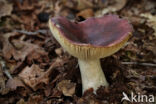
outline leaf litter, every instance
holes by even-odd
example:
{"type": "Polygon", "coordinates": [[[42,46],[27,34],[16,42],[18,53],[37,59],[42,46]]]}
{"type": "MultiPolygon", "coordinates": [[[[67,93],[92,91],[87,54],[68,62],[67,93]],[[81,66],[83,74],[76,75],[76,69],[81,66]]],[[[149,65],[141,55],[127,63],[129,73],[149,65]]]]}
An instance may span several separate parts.
{"type": "MultiPolygon", "coordinates": [[[[77,0],[58,0],[54,1],[48,0],[19,0],[9,1],[1,0],[2,4],[0,11],[0,57],[2,57],[2,61],[6,63],[7,70],[11,78],[7,77],[0,64],[0,103],[5,104],[77,104],[111,104],[109,103],[117,104],[121,103],[122,93],[123,92],[130,94],[132,90],[135,93],[141,92],[143,94],[156,94],[156,67],[146,66],[140,65],[143,63],[152,64],[156,65],[156,48],[155,50],[156,41],[155,32],[156,34],[155,23],[156,5],[154,0],[140,0],[136,1],[128,0],[77,0]],[[107,14],[117,14],[122,17],[128,19],[132,24],[134,28],[133,36],[123,49],[115,54],[107,58],[101,59],[101,64],[110,85],[110,87],[106,88],[102,86],[97,90],[97,95],[94,94],[90,88],[83,96],[82,94],[82,86],[80,74],[76,59],[68,54],[65,50],[64,51],[52,36],[47,25],[48,19],[55,16],[64,16],[73,21],[82,21],[90,17],[98,17],[107,14]],[[131,62],[133,64],[122,64],[124,62],[131,62]]],[[[122,104],[129,104],[125,100],[122,104]]]]}

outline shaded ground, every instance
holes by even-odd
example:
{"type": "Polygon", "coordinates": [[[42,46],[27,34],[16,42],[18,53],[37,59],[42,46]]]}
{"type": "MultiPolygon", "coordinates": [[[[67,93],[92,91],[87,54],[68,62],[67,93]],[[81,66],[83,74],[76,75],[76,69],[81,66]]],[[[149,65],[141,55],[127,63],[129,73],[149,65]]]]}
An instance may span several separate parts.
{"type": "MultiPolygon", "coordinates": [[[[49,0],[8,0],[10,1],[0,0],[0,72],[0,104],[113,104],[121,104],[122,92],[124,92],[130,96],[131,92],[149,95],[151,94],[155,96],[156,92],[156,16],[156,0],[98,0],[100,1],[92,0],[55,0],[57,1],[49,0]],[[81,90],[82,90],[81,78],[76,58],[71,56],[60,47],[51,34],[48,27],[47,22],[50,17],[59,16],[65,16],[72,21],[82,21],[90,17],[98,17],[107,14],[118,14],[120,17],[128,19],[134,28],[133,36],[126,45],[117,53],[107,58],[101,59],[101,64],[108,80],[110,84],[109,88],[100,87],[97,91],[97,95],[93,94],[91,90],[86,93],[82,96],[81,90]]],[[[132,104],[127,101],[123,101],[122,104],[132,104]]],[[[149,103],[141,103],[144,104],[151,104],[149,103]]]]}

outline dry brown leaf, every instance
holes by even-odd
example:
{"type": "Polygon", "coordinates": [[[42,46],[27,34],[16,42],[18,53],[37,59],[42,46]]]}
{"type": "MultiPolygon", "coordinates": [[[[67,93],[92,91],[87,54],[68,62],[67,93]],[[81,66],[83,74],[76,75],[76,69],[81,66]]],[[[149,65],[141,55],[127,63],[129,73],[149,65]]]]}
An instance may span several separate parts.
{"type": "Polygon", "coordinates": [[[87,9],[80,11],[77,15],[77,17],[82,17],[86,19],[90,17],[93,17],[94,15],[93,9],[87,9]]]}
{"type": "Polygon", "coordinates": [[[153,28],[154,30],[154,36],[156,36],[156,15],[153,15],[148,13],[144,13],[139,16],[141,16],[147,18],[147,24],[148,26],[153,28]]]}
{"type": "Polygon", "coordinates": [[[37,49],[39,50],[34,50],[30,53],[27,55],[27,62],[30,64],[34,63],[32,62],[35,61],[39,63],[48,63],[49,61],[48,53],[46,52],[42,49],[37,49]]]}
{"type": "Polygon", "coordinates": [[[73,19],[74,18],[74,15],[73,12],[71,8],[73,7],[72,5],[74,5],[74,4],[66,0],[58,1],[55,3],[54,10],[55,13],[54,14],[55,14],[55,16],[64,16],[64,17],[69,17],[70,19],[73,19]],[[66,4],[65,6],[64,4],[66,4]],[[69,5],[71,5],[70,7],[69,5]],[[69,2],[69,3],[68,2],[69,2]],[[69,7],[68,7],[69,6],[69,7]]]}
{"type": "Polygon", "coordinates": [[[21,80],[17,77],[16,77],[12,79],[9,79],[6,84],[6,87],[13,91],[14,90],[16,90],[18,86],[19,87],[25,87],[25,86],[21,80]]]}
{"type": "Polygon", "coordinates": [[[12,54],[15,50],[9,41],[9,37],[13,36],[16,34],[14,33],[7,33],[3,35],[0,35],[1,41],[2,39],[3,48],[2,52],[4,57],[9,60],[12,56],[12,54]]]}
{"type": "Polygon", "coordinates": [[[92,8],[93,6],[93,2],[90,0],[77,0],[78,2],[77,9],[80,10],[88,8],[92,8]]]}
{"type": "Polygon", "coordinates": [[[8,87],[7,89],[6,86],[5,81],[8,80],[4,77],[3,72],[1,68],[1,64],[0,66],[0,94],[2,94],[3,95],[8,93],[9,91],[8,87]]]}
{"type": "Polygon", "coordinates": [[[156,49],[155,44],[156,46],[156,41],[154,42],[148,43],[144,43],[143,48],[144,48],[153,52],[155,56],[156,54],[156,49]]]}
{"type": "Polygon", "coordinates": [[[62,56],[63,50],[62,48],[57,48],[56,50],[55,48],[55,52],[58,56],[62,56]]]}
{"type": "Polygon", "coordinates": [[[63,65],[64,62],[61,62],[64,60],[60,61],[55,60],[57,61],[53,62],[47,71],[44,71],[44,69],[41,69],[39,66],[39,65],[34,64],[30,67],[28,66],[23,69],[19,74],[18,76],[24,81],[24,83],[31,87],[34,91],[35,91],[41,87],[43,85],[40,84],[47,84],[49,83],[49,75],[52,73],[53,69],[59,66],[63,65]],[[41,85],[40,87],[39,85],[40,85],[41,85]]]}
{"type": "Polygon", "coordinates": [[[55,3],[54,11],[56,16],[58,16],[60,13],[63,7],[63,6],[59,4],[62,2],[58,1],[55,3]]]}
{"type": "Polygon", "coordinates": [[[41,68],[37,65],[34,64],[30,67],[28,66],[22,70],[22,71],[19,75],[19,76],[25,83],[26,84],[32,88],[33,90],[37,90],[38,85],[42,83],[47,84],[48,84],[49,80],[49,76],[45,75],[44,69],[39,69],[41,68]]]}
{"type": "Polygon", "coordinates": [[[43,96],[41,95],[33,95],[29,97],[27,104],[43,104],[41,103],[43,100],[43,96]]]}
{"type": "MultiPolygon", "coordinates": [[[[52,4],[49,0],[48,1],[46,0],[24,0],[18,1],[20,0],[14,0],[14,5],[16,5],[15,10],[14,8],[15,12],[23,12],[18,14],[20,15],[12,15],[13,20],[17,22],[22,24],[22,27],[20,24],[20,28],[24,29],[25,30],[33,31],[39,29],[39,26],[41,26],[41,28],[43,26],[44,28],[45,24],[42,24],[42,26],[41,25],[40,23],[39,22],[39,14],[44,11],[42,10],[46,8],[46,10],[49,9],[53,9],[51,8],[52,4]],[[38,22],[40,25],[34,25],[37,24],[38,24],[38,22]],[[46,5],[45,3],[46,1],[46,5]]],[[[50,12],[52,11],[47,11],[50,12]]],[[[44,15],[43,17],[45,18],[44,15]]]]}
{"type": "Polygon", "coordinates": [[[34,9],[34,5],[37,3],[33,3],[36,1],[34,0],[31,2],[31,0],[22,0],[22,3],[17,0],[16,0],[16,4],[15,4],[19,9],[20,10],[33,10],[34,9]]]}
{"type": "Polygon", "coordinates": [[[62,4],[66,7],[71,8],[75,8],[75,4],[77,4],[73,1],[75,0],[61,0],[62,4]]]}
{"type": "Polygon", "coordinates": [[[25,99],[21,99],[15,104],[28,104],[23,100],[25,99]]]}
{"type": "Polygon", "coordinates": [[[17,40],[13,41],[13,43],[15,47],[17,50],[13,52],[15,53],[12,53],[12,54],[16,61],[17,60],[22,60],[23,61],[26,57],[26,56],[35,50],[39,50],[42,49],[37,46],[37,45],[26,42],[21,41],[17,40]],[[15,44],[20,44],[21,49],[19,50],[18,51],[19,45],[18,46],[15,44]]]}
{"type": "Polygon", "coordinates": [[[118,11],[120,10],[126,5],[127,1],[128,0],[115,0],[115,2],[114,3],[110,5],[105,8],[103,8],[103,9],[96,12],[95,15],[97,17],[103,16],[105,14],[118,11]]]}
{"type": "Polygon", "coordinates": [[[76,5],[77,9],[76,7],[77,10],[81,10],[90,8],[95,9],[103,8],[107,3],[106,4],[107,0],[76,0],[77,2],[77,7],[76,5]]]}
{"type": "Polygon", "coordinates": [[[64,80],[60,82],[59,82],[57,86],[57,89],[62,92],[65,96],[73,96],[75,92],[76,84],[71,82],[70,80],[64,80]]]}
{"type": "Polygon", "coordinates": [[[131,15],[133,16],[128,16],[127,18],[134,26],[138,26],[139,24],[143,24],[145,21],[145,19],[141,18],[137,15],[138,16],[131,15]]]}
{"type": "Polygon", "coordinates": [[[13,9],[13,5],[7,2],[7,0],[0,0],[0,18],[4,16],[8,16],[12,14],[11,13],[13,9]]]}
{"type": "MultiPolygon", "coordinates": [[[[30,62],[32,59],[41,58],[40,56],[46,56],[45,58],[47,57],[47,53],[42,49],[44,48],[41,48],[37,45],[27,42],[17,39],[15,40],[16,39],[12,40],[11,39],[10,41],[11,37],[15,37],[16,35],[16,33],[7,33],[0,37],[1,38],[3,39],[3,48],[2,52],[5,58],[5,59],[10,60],[12,58],[13,58],[17,61],[24,61],[25,59],[29,54],[30,57],[33,52],[34,57],[28,58],[30,62]]],[[[48,60],[47,58],[46,60],[48,60]]]]}

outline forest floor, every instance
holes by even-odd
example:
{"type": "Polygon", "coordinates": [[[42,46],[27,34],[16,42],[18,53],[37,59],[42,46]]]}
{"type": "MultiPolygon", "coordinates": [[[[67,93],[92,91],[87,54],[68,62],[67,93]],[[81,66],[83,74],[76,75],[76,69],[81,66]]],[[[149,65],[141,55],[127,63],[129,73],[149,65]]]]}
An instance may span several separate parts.
{"type": "Polygon", "coordinates": [[[0,73],[0,104],[156,104],[156,0],[7,0],[0,0],[0,73]],[[100,17],[107,14],[116,14],[123,18],[128,19],[133,26],[134,30],[133,35],[126,45],[113,55],[106,58],[101,59],[101,63],[103,70],[110,85],[108,88],[102,87],[102,86],[97,90],[96,95],[91,91],[88,91],[82,96],[82,86],[80,73],[77,61],[77,59],[65,52],[59,44],[53,37],[48,26],[48,19],[57,16],[65,16],[70,20],[79,22],[91,17],[100,17]],[[155,103],[145,102],[140,103],[127,101],[120,102],[123,96],[124,91],[130,98],[132,93],[138,96],[140,95],[155,96],[155,103]]]}

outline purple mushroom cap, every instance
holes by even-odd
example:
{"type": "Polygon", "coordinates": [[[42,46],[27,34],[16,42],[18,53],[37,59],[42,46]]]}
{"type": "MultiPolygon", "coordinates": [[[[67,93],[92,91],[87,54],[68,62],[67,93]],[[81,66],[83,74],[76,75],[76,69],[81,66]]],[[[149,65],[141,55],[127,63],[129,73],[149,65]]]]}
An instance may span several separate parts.
{"type": "Polygon", "coordinates": [[[67,19],[64,17],[56,17],[51,19],[52,23],[56,24],[54,25],[59,25],[59,30],[65,38],[74,43],[79,44],[87,45],[87,44],[95,46],[108,46],[119,43],[121,41],[130,34],[133,30],[132,26],[129,24],[128,20],[122,19],[115,15],[108,15],[98,18],[90,18],[84,21],[78,23],[72,22],[71,22],[67,19]]]}

